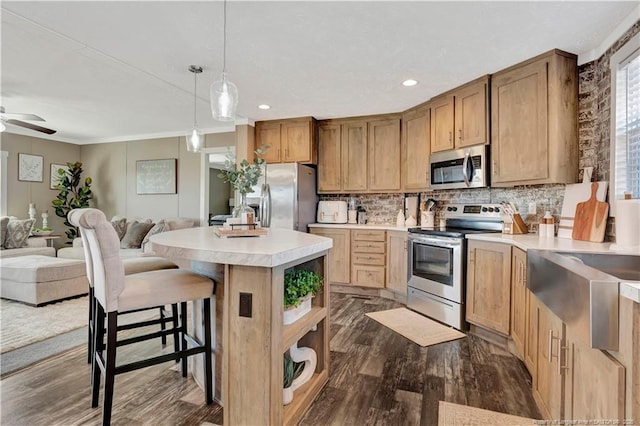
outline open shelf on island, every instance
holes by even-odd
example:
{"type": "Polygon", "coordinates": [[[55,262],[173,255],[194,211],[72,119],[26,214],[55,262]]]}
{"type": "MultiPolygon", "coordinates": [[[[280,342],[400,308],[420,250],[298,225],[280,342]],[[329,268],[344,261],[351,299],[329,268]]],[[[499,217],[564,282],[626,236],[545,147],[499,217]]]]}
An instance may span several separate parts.
{"type": "Polygon", "coordinates": [[[325,307],[313,306],[311,311],[295,322],[291,324],[284,326],[282,342],[282,350],[285,351],[292,345],[299,340],[323,319],[327,317],[327,308],[325,307]]]}
{"type": "Polygon", "coordinates": [[[315,373],[309,381],[294,391],[293,401],[284,407],[283,424],[287,425],[292,424],[297,424],[306,412],[312,402],[320,392],[328,380],[328,372],[326,369],[319,373],[315,373]]]}

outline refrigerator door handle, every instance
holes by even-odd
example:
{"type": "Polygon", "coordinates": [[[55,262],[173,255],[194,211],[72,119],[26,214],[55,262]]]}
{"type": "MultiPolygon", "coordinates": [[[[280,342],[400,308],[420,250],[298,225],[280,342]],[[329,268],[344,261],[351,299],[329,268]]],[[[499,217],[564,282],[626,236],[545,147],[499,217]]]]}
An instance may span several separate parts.
{"type": "Polygon", "coordinates": [[[261,203],[262,203],[260,214],[261,218],[261,226],[266,228],[270,227],[271,215],[271,194],[269,184],[263,184],[262,189],[261,203]]]}

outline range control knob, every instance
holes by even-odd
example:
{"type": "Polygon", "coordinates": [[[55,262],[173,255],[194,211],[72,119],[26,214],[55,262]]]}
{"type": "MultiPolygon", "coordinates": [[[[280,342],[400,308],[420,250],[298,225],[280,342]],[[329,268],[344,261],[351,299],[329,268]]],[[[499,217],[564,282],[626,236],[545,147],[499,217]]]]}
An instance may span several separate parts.
{"type": "Polygon", "coordinates": [[[495,207],[494,211],[497,213],[501,212],[500,211],[500,208],[499,207],[495,207]]]}
{"type": "Polygon", "coordinates": [[[493,212],[494,210],[494,208],[493,207],[489,207],[488,210],[489,212],[493,212]]]}
{"type": "Polygon", "coordinates": [[[482,212],[487,212],[488,211],[487,207],[482,207],[482,212]]]}

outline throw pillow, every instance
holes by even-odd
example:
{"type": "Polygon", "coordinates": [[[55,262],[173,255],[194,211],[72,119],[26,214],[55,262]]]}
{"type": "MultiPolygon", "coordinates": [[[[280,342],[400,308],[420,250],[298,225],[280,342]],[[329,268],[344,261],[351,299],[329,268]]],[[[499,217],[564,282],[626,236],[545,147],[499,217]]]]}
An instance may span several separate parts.
{"type": "Polygon", "coordinates": [[[148,244],[151,236],[164,232],[169,231],[169,224],[163,219],[159,220],[149,231],[144,238],[141,244],[141,247],[144,252],[146,244],[148,244]]]}
{"type": "Polygon", "coordinates": [[[112,218],[111,223],[114,228],[115,229],[118,236],[119,240],[122,240],[126,232],[127,228],[127,222],[126,218],[121,218],[116,217],[112,218]]]}
{"type": "Polygon", "coordinates": [[[5,249],[25,247],[27,245],[27,241],[33,225],[35,223],[35,219],[27,219],[25,220],[9,220],[7,226],[7,234],[5,242],[5,249]]]}
{"type": "Polygon", "coordinates": [[[137,248],[141,248],[141,244],[143,240],[146,235],[154,225],[153,223],[147,223],[134,221],[128,224],[126,232],[121,241],[120,248],[124,249],[137,248]]]}
{"type": "Polygon", "coordinates": [[[7,234],[7,227],[9,220],[9,216],[5,216],[0,218],[0,248],[4,248],[7,234]]]}

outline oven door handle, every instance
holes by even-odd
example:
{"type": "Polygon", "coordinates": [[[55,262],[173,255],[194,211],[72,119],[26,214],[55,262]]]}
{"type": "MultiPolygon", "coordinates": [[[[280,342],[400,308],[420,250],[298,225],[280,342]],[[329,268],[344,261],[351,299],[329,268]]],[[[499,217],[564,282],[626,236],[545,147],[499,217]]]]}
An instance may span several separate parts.
{"type": "Polygon", "coordinates": [[[434,237],[420,237],[414,236],[410,234],[408,237],[412,244],[417,243],[427,244],[433,246],[447,248],[456,248],[462,246],[462,240],[450,239],[446,239],[434,237]]]}
{"type": "Polygon", "coordinates": [[[470,185],[470,181],[469,177],[468,168],[470,157],[470,153],[466,151],[464,158],[462,168],[462,172],[465,184],[468,188],[470,185]]]}

